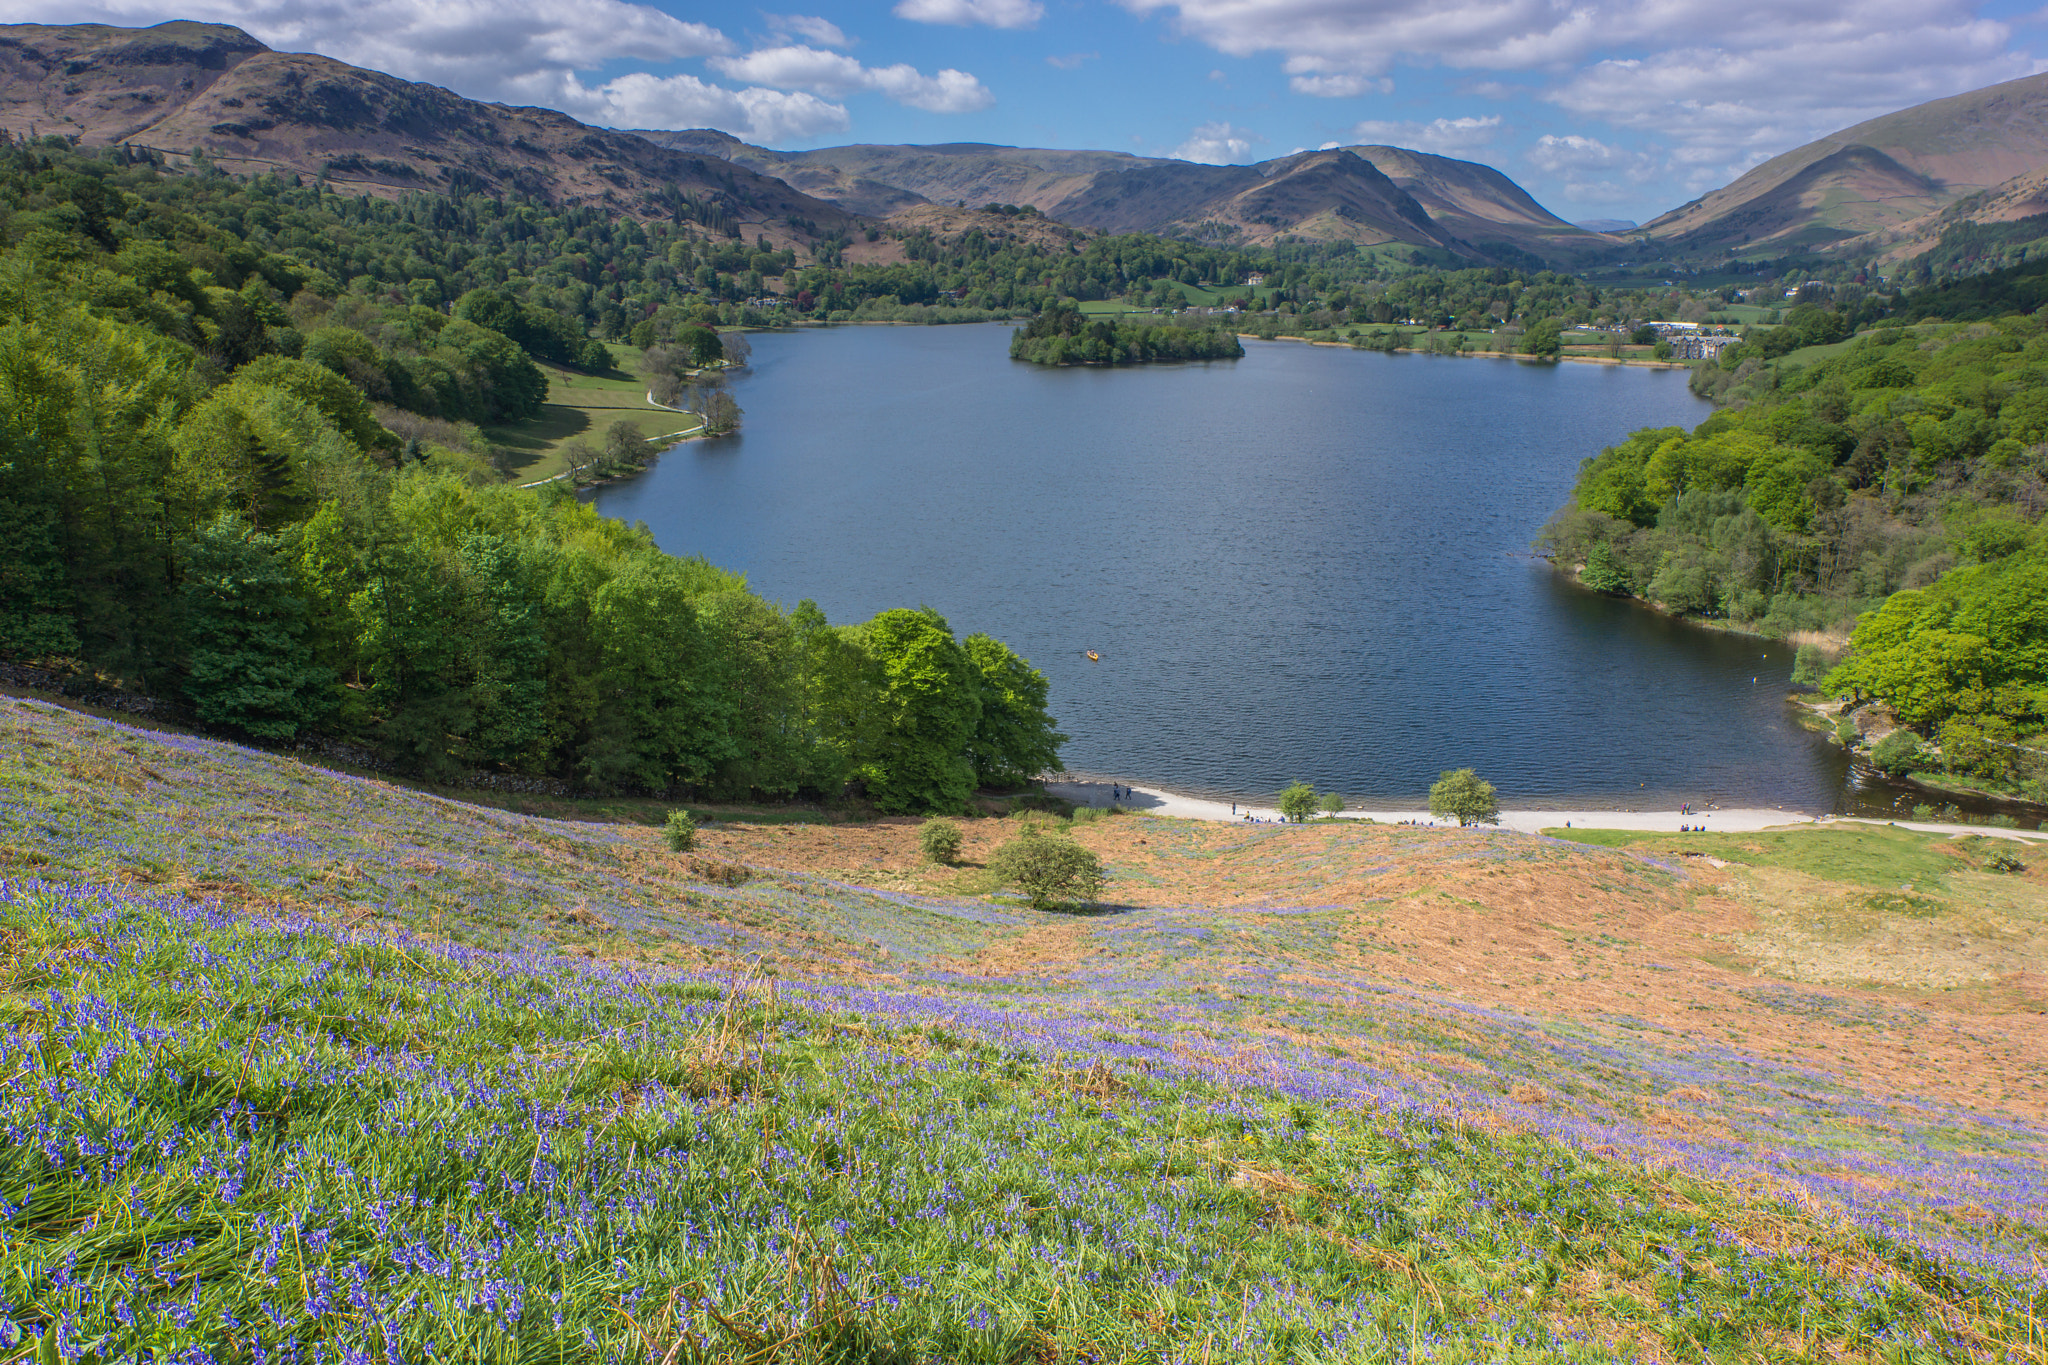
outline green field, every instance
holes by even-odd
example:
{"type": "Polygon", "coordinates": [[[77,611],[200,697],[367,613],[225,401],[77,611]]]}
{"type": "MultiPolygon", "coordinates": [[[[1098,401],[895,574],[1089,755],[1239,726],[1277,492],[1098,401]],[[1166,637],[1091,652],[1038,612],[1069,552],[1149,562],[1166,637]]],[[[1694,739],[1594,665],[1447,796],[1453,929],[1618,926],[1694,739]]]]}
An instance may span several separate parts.
{"type": "Polygon", "coordinates": [[[516,424],[485,428],[486,439],[513,454],[510,466],[512,482],[524,484],[552,478],[567,471],[561,449],[576,440],[601,450],[606,429],[618,420],[632,421],[649,440],[694,432],[700,427],[695,417],[655,408],[646,399],[646,383],[630,372],[634,352],[630,346],[610,345],[616,365],[607,374],[594,374],[541,363],[550,383],[548,399],[539,416],[516,424]]]}
{"type": "Polygon", "coordinates": [[[1948,875],[2005,849],[2006,844],[1980,836],[1954,840],[1889,826],[1855,824],[1819,830],[1686,834],[1652,831],[1545,829],[1545,835],[1583,844],[1657,854],[1706,855],[1749,866],[1794,868],[1828,880],[1885,889],[1908,884],[1925,888],[1942,888],[1948,875]]]}

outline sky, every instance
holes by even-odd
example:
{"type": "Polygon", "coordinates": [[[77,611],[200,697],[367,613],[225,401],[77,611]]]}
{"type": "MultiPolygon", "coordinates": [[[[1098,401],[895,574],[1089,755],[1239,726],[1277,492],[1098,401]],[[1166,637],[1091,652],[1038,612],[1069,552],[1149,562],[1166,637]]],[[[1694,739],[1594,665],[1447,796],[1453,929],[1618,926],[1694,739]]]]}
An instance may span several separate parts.
{"type": "Polygon", "coordinates": [[[1566,218],[1647,221],[1814,137],[1920,102],[2048,70],[2048,8],[2005,0],[1182,0],[791,0],[802,12],[652,0],[0,0],[8,22],[148,24],[179,18],[236,24],[277,50],[316,52],[486,100],[554,107],[592,124],[625,128],[715,127],[755,143],[788,150],[851,143],[988,142],[1247,163],[1332,144],[1387,143],[1492,164],[1566,218]]]}

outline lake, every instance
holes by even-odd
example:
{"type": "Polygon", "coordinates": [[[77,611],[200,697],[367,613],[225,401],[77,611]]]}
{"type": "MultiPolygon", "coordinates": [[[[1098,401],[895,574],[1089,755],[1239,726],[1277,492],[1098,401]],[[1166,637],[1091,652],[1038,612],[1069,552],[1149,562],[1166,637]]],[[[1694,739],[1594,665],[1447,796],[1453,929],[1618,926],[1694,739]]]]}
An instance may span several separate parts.
{"type": "Polygon", "coordinates": [[[1472,765],[1514,806],[1666,807],[1685,801],[1827,810],[1858,804],[1841,750],[1798,728],[1787,705],[1789,646],[1698,629],[1570,586],[1529,553],[1531,539],[1568,494],[1580,461],[1643,425],[1695,425],[1712,410],[1688,392],[1684,372],[1361,352],[1250,341],[1242,361],[1113,369],[1046,370],[1007,360],[1008,326],[840,328],[753,336],[753,365],[732,387],[747,416],[741,436],[677,447],[644,475],[590,494],[605,514],[646,522],[663,548],[744,572],[756,590],[787,605],[813,597],[835,623],[858,622],[887,607],[932,605],[963,635],[981,630],[1005,640],[1049,676],[1071,771],[1215,797],[1265,799],[1296,778],[1363,802],[1418,803],[1441,769],[1472,765]]]}

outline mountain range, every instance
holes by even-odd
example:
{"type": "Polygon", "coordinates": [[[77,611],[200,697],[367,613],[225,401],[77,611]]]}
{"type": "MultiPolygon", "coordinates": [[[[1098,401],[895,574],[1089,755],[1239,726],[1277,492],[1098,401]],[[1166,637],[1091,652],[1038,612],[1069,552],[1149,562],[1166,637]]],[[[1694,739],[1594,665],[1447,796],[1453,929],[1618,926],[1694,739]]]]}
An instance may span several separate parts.
{"type": "Polygon", "coordinates": [[[126,144],[181,155],[201,149],[224,169],[241,175],[272,171],[325,178],[347,191],[382,193],[427,190],[528,195],[554,203],[593,203],[615,211],[699,216],[781,243],[851,230],[857,215],[730,161],[671,151],[631,134],[589,127],[557,111],[485,103],[316,55],[278,53],[232,26],[175,21],[143,30],[94,25],[0,25],[0,128],[16,136],[61,135],[86,145],[126,144]]]}
{"type": "Polygon", "coordinates": [[[1439,260],[1581,268],[1649,242],[1677,259],[1783,256],[1811,250],[1904,257],[1925,249],[1954,221],[2000,222],[2048,211],[2048,74],[2024,78],[1872,119],[1775,157],[1720,188],[1638,227],[1613,220],[1567,223],[1494,167],[1383,144],[1330,147],[1247,165],[1211,165],[1107,151],[1024,148],[975,143],[773,151],[711,129],[619,131],[589,127],[557,111],[486,103],[316,55],[275,52],[234,26],[174,21],[143,30],[97,25],[0,25],[0,128],[16,136],[60,135],[86,145],[129,144],[183,157],[198,151],[237,174],[269,170],[323,178],[351,192],[394,194],[416,189],[526,195],[544,202],[691,218],[723,232],[782,245],[856,236],[879,220],[932,231],[970,221],[959,212],[993,204],[1031,206],[1058,223],[1094,232],[1151,232],[1247,245],[1302,240],[1408,245],[1439,260]]]}
{"type": "Polygon", "coordinates": [[[916,203],[1028,205],[1062,221],[1107,232],[1149,231],[1267,243],[1281,236],[1374,243],[1403,242],[1463,255],[1523,253],[1558,262],[1591,257],[1613,248],[1613,239],[1575,226],[1548,211],[1511,179],[1486,165],[1395,147],[1359,145],[1303,152],[1247,166],[1216,166],[1116,152],[1020,148],[974,143],[915,146],[858,145],[788,153],[754,146],[714,130],[648,131],[639,134],[663,146],[725,159],[857,212],[883,217],[916,203]]]}

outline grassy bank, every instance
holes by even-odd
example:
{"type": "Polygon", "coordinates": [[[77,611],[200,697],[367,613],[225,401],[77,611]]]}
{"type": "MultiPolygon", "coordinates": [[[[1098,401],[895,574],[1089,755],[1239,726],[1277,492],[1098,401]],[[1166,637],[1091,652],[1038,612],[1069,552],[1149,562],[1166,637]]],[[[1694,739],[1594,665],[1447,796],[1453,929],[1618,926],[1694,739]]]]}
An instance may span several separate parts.
{"type": "Polygon", "coordinates": [[[549,379],[548,400],[536,419],[485,429],[485,436],[495,445],[512,453],[511,481],[524,484],[554,477],[568,470],[561,450],[577,440],[601,451],[607,430],[615,421],[629,421],[648,439],[695,431],[702,426],[696,417],[652,407],[646,400],[647,384],[630,372],[636,356],[631,347],[611,345],[616,368],[604,375],[575,371],[543,362],[540,367],[549,379]]]}
{"type": "MultiPolygon", "coordinates": [[[[2048,1229],[2040,1118],[1878,1087],[1855,1042],[1926,1016],[1870,994],[1714,970],[1670,934],[1728,922],[1707,899],[1754,894],[1663,855],[1475,830],[1209,825],[1121,816],[1072,828],[1113,866],[1108,914],[1039,916],[1008,895],[946,892],[961,872],[915,865],[916,823],[726,825],[675,856],[645,826],[560,821],[465,804],[225,745],[7,700],[0,711],[0,927],[0,1314],[18,1354],[49,1335],[60,1358],[246,1359],[754,1361],[1480,1361],[1762,1359],[2048,1359],[2035,1297],[2048,1229]],[[1809,1065],[1779,1042],[1818,1037],[1833,1064],[1809,1065]]],[[[1837,888],[1906,867],[1939,899],[1979,900],[1992,875],[1934,841],[1878,832],[1816,862],[1787,836],[1757,836],[1787,862],[1751,869],[1837,888]]],[[[1014,821],[973,820],[963,858],[977,864],[1014,821]]],[[[2027,1069],[1989,1038],[1971,1046],[2016,1078],[2027,1069]]],[[[1998,884],[2043,900],[2035,868],[1998,884]]]]}

